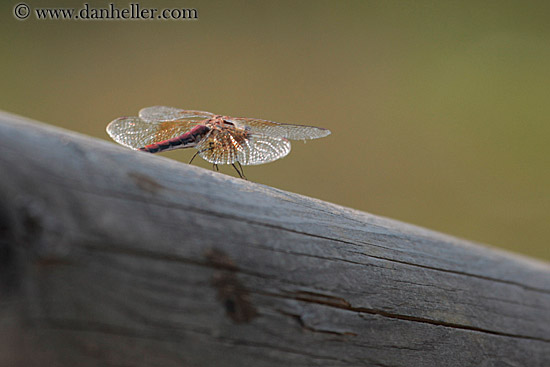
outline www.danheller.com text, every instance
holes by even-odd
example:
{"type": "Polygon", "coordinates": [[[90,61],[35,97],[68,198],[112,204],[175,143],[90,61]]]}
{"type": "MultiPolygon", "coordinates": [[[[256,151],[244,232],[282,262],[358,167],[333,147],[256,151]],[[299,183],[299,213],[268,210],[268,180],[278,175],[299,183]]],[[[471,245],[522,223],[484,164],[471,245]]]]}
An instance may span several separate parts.
{"type": "Polygon", "coordinates": [[[146,7],[142,7],[139,3],[130,3],[127,7],[118,8],[113,2],[104,7],[94,7],[87,3],[84,3],[81,8],[35,8],[31,9],[27,4],[21,3],[15,6],[13,10],[15,17],[21,20],[25,19],[32,15],[37,19],[42,20],[70,19],[71,20],[143,20],[158,19],[162,20],[167,19],[198,19],[198,10],[193,8],[168,8],[162,9],[146,7]]]}

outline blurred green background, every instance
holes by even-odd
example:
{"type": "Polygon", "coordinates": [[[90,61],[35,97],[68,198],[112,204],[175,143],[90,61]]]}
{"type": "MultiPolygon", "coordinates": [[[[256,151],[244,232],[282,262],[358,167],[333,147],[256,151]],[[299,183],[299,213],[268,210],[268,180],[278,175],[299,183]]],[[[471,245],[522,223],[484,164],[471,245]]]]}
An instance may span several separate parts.
{"type": "MultiPolygon", "coordinates": [[[[19,0],[1,2],[0,47],[1,109],[107,140],[105,125],[116,117],[136,114],[141,107],[159,104],[244,117],[257,117],[281,122],[316,125],[333,130],[330,137],[306,143],[295,142],[290,156],[268,165],[244,167],[249,180],[412,223],[550,261],[550,121],[550,2],[497,1],[491,2],[459,1],[140,1],[141,7],[198,9],[199,20],[99,21],[60,21],[16,20],[11,13],[19,0]]],[[[31,7],[81,7],[84,1],[25,1],[31,7]]],[[[187,163],[194,152],[181,150],[164,154],[187,163]]],[[[109,2],[87,1],[92,7],[105,7],[109,2]]],[[[198,158],[197,164],[210,169],[210,165],[198,158]]],[[[125,8],[129,3],[116,1],[117,8],[125,8]]],[[[230,168],[221,171],[235,176],[230,168]]]]}

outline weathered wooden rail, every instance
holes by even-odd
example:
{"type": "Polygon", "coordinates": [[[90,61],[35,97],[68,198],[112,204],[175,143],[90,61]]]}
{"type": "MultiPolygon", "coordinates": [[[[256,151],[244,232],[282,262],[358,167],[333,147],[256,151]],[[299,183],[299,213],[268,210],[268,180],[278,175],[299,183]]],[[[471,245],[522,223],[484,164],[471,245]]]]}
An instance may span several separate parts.
{"type": "Polygon", "coordinates": [[[550,267],[545,264],[402,223],[268,187],[144,153],[131,151],[110,143],[0,113],[0,366],[469,366],[550,366],[550,267]]]}

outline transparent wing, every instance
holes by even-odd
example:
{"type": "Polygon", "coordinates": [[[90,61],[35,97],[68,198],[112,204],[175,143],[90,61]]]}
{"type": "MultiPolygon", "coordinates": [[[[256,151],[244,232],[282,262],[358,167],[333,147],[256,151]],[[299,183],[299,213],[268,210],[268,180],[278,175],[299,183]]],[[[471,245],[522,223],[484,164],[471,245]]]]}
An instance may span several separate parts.
{"type": "Polygon", "coordinates": [[[154,106],[150,107],[144,108],[139,111],[139,116],[142,120],[151,122],[164,121],[172,121],[176,120],[185,121],[199,121],[211,118],[215,116],[215,115],[209,112],[202,111],[186,110],[171,107],[161,106],[154,106]]]}
{"type": "Polygon", "coordinates": [[[120,144],[134,149],[138,149],[148,145],[172,138],[183,134],[197,125],[197,122],[189,121],[179,121],[149,122],[145,121],[138,117],[122,117],[110,122],[106,129],[111,138],[120,144]]]}
{"type": "Polygon", "coordinates": [[[330,134],[330,130],[313,126],[286,124],[266,120],[247,118],[234,118],[230,117],[225,119],[236,126],[254,134],[269,136],[277,138],[283,138],[296,140],[313,139],[324,137],[330,134]]]}
{"type": "Polygon", "coordinates": [[[202,140],[197,147],[200,156],[208,162],[216,164],[230,164],[238,161],[243,165],[255,165],[262,164],[274,161],[287,155],[291,149],[291,144],[287,139],[253,134],[240,134],[238,132],[223,132],[213,131],[207,138],[202,140]]]}

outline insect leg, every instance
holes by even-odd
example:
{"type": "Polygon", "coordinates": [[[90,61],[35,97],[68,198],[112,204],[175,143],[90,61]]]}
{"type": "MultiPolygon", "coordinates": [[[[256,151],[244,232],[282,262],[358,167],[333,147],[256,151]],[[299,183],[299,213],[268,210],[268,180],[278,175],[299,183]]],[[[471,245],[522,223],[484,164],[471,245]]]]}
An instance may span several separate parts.
{"type": "Polygon", "coordinates": [[[246,180],[247,180],[246,176],[244,174],[244,168],[243,170],[242,166],[238,160],[237,162],[238,166],[239,166],[241,171],[242,177],[243,178],[246,180]]]}
{"type": "Polygon", "coordinates": [[[189,162],[190,165],[194,159],[201,151],[197,151],[193,156],[189,162]]]}
{"type": "MultiPolygon", "coordinates": [[[[247,180],[245,176],[244,175],[244,171],[242,174],[240,170],[234,165],[236,164],[232,163],[233,168],[236,170],[240,177],[241,178],[247,180]]],[[[241,169],[242,171],[242,166],[241,169]]],[[[240,167],[240,164],[239,165],[240,167]]]]}
{"type": "Polygon", "coordinates": [[[242,166],[239,161],[236,161],[240,169],[242,175],[245,180],[246,178],[244,174],[244,170],[242,166]]]}
{"type": "Polygon", "coordinates": [[[206,151],[211,150],[214,148],[212,147],[208,148],[207,148],[196,152],[193,156],[189,162],[189,164],[191,164],[195,157],[199,154],[206,151]]]}

